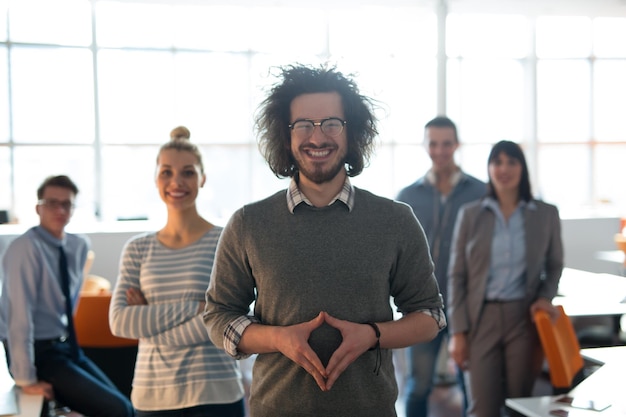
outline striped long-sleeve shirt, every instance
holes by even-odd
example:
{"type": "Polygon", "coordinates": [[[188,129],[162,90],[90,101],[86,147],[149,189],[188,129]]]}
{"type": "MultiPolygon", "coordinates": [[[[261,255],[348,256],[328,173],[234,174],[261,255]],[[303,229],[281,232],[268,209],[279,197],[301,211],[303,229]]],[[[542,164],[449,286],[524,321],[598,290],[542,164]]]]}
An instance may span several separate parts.
{"type": "Polygon", "coordinates": [[[198,310],[207,289],[213,264],[215,250],[222,228],[214,227],[197,242],[182,249],[171,249],[161,244],[154,233],[147,233],[132,238],[126,245],[123,252],[120,271],[113,296],[109,317],[112,332],[119,336],[140,339],[131,397],[134,407],[140,410],[160,410],[185,408],[203,404],[232,403],[244,397],[238,363],[212,344],[198,310]],[[126,301],[126,291],[130,288],[139,288],[147,300],[147,305],[129,306],[126,301]]]}

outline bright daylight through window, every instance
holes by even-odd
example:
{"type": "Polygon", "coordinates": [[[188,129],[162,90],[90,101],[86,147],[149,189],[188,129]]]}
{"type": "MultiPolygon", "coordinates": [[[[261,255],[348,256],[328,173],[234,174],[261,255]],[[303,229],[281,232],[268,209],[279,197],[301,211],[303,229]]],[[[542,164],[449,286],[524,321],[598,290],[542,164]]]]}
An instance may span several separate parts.
{"type": "Polygon", "coordinates": [[[467,172],[485,180],[487,152],[493,143],[503,138],[521,143],[527,154],[535,193],[559,207],[563,215],[626,215],[626,193],[616,170],[626,161],[626,135],[621,120],[626,111],[626,16],[490,14],[456,11],[451,0],[447,18],[441,19],[434,1],[419,5],[397,2],[355,6],[350,2],[313,7],[297,0],[279,8],[263,1],[237,4],[196,1],[0,0],[0,210],[8,210],[13,219],[30,225],[35,219],[33,190],[49,174],[68,174],[77,180],[80,190],[74,224],[134,218],[162,219],[164,215],[153,180],[156,151],[174,126],[187,125],[204,155],[208,181],[198,200],[200,212],[222,224],[235,209],[287,185],[272,175],[257,150],[253,128],[254,111],[273,80],[272,66],[294,63],[336,63],[343,72],[354,73],[363,92],[379,100],[380,138],[371,166],[353,183],[389,198],[422,174],[430,162],[421,143],[424,123],[443,111],[458,123],[461,142],[460,162],[467,172]],[[437,27],[445,21],[445,33],[437,27]]]}

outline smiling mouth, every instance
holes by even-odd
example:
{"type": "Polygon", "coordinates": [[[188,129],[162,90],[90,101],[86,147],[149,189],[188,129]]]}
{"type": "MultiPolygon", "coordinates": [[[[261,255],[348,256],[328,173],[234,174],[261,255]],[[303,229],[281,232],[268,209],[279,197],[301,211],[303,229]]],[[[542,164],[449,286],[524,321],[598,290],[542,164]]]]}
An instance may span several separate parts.
{"type": "Polygon", "coordinates": [[[330,155],[335,149],[336,148],[331,146],[317,147],[312,147],[308,146],[310,147],[304,147],[302,148],[302,152],[309,156],[313,158],[324,158],[330,155]]]}
{"type": "Polygon", "coordinates": [[[329,155],[331,151],[328,149],[324,150],[311,150],[307,151],[307,154],[313,157],[320,158],[325,157],[329,155]]]}
{"type": "Polygon", "coordinates": [[[168,192],[169,195],[175,198],[180,198],[185,196],[187,194],[184,192],[168,192]]]}
{"type": "Polygon", "coordinates": [[[498,182],[503,183],[501,184],[506,184],[513,181],[513,180],[514,179],[506,177],[508,178],[498,178],[498,182]]]}

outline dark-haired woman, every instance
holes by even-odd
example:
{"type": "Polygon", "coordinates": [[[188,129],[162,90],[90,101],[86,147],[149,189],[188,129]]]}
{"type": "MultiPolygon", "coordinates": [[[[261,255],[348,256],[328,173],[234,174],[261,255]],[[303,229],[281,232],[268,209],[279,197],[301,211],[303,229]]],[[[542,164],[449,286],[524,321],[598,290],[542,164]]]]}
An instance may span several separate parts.
{"type": "Polygon", "coordinates": [[[533,198],[526,161],[521,146],[509,141],[501,141],[493,146],[488,159],[488,194],[484,199],[468,204],[461,209],[455,226],[449,271],[449,328],[452,335],[449,344],[449,351],[453,359],[465,372],[469,401],[468,417],[497,417],[501,415],[506,397],[530,397],[541,363],[541,348],[532,319],[533,312],[540,309],[548,311],[554,317],[557,313],[551,302],[556,293],[563,266],[563,254],[559,213],[556,207],[533,198]]]}

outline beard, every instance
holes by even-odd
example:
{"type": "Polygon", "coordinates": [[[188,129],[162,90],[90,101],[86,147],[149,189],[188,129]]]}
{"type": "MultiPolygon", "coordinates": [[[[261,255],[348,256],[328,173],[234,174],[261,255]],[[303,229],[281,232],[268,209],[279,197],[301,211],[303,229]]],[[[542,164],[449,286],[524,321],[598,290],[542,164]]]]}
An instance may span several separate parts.
{"type": "Polygon", "coordinates": [[[293,155],[294,160],[300,174],[316,184],[322,184],[326,182],[329,182],[335,178],[345,167],[345,159],[348,151],[344,151],[343,154],[338,155],[335,163],[329,167],[324,168],[327,163],[303,162],[301,158],[297,155],[293,155]]]}

